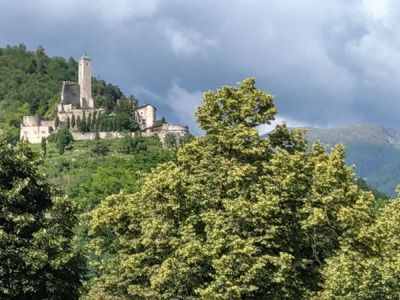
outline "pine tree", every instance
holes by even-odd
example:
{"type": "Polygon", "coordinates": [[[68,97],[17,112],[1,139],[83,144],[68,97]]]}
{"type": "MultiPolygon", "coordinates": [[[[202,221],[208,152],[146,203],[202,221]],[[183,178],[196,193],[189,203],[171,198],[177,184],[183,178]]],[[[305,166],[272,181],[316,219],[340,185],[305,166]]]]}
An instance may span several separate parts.
{"type": "Polygon", "coordinates": [[[66,142],[63,134],[62,134],[58,136],[57,142],[57,146],[59,154],[64,154],[65,150],[66,142]]]}
{"type": "Polygon", "coordinates": [[[45,157],[46,157],[47,150],[46,143],[46,138],[42,137],[41,142],[41,150],[44,158],[45,157]]]}
{"type": "Polygon", "coordinates": [[[94,111],[92,120],[91,125],[91,129],[90,129],[92,132],[98,130],[96,129],[97,123],[97,113],[98,112],[94,111]]]}
{"type": "Polygon", "coordinates": [[[117,131],[117,124],[115,116],[114,118],[112,118],[110,123],[111,125],[110,131],[117,131]]]}
{"type": "Polygon", "coordinates": [[[76,124],[75,116],[76,115],[72,114],[71,123],[71,128],[75,128],[76,124]]]}
{"type": "Polygon", "coordinates": [[[71,125],[69,124],[71,123],[70,118],[71,117],[67,116],[67,121],[66,128],[69,129],[70,129],[71,125]]]}
{"type": "Polygon", "coordinates": [[[57,115],[55,119],[55,129],[58,129],[60,124],[60,121],[58,115],[57,115]]]}
{"type": "Polygon", "coordinates": [[[92,128],[92,115],[93,114],[89,113],[87,121],[87,126],[86,131],[90,132],[92,128]]]}
{"type": "Polygon", "coordinates": [[[76,125],[79,131],[81,124],[80,126],[81,120],[81,118],[79,114],[77,117],[76,125]]]}
{"type": "Polygon", "coordinates": [[[84,110],[83,112],[82,119],[80,125],[81,123],[80,127],[81,125],[80,131],[82,132],[86,132],[87,130],[86,131],[87,127],[87,123],[86,114],[84,110]]]}

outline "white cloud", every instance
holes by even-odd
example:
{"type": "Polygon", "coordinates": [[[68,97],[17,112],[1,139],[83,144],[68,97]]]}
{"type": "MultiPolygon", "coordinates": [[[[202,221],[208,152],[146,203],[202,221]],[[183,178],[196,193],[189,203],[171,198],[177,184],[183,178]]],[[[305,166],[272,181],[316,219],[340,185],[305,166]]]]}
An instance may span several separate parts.
{"type": "Polygon", "coordinates": [[[293,128],[297,128],[302,127],[300,128],[309,127],[314,127],[307,123],[295,120],[282,116],[276,116],[274,121],[271,122],[271,124],[264,124],[259,126],[258,129],[261,135],[269,132],[273,130],[276,126],[284,123],[289,127],[293,128]]]}
{"type": "Polygon", "coordinates": [[[352,61],[363,73],[361,78],[364,84],[371,84],[382,83],[384,84],[396,82],[400,85],[400,33],[398,29],[400,26],[400,3],[396,0],[364,0],[358,12],[361,25],[366,29],[365,33],[349,42],[346,46],[347,53],[352,61]]]}
{"type": "Polygon", "coordinates": [[[390,0],[362,0],[362,8],[364,11],[364,13],[376,20],[385,20],[389,12],[390,3],[389,5],[390,0]]]}
{"type": "Polygon", "coordinates": [[[176,119],[182,124],[185,125],[189,125],[190,130],[198,134],[200,130],[197,126],[194,115],[195,111],[198,106],[202,104],[202,93],[199,91],[194,91],[190,92],[177,84],[173,84],[169,90],[166,99],[168,106],[172,109],[176,119]]]}
{"type": "Polygon", "coordinates": [[[219,46],[216,40],[210,38],[206,38],[203,34],[191,28],[185,28],[172,24],[164,23],[165,28],[164,30],[165,36],[173,52],[178,56],[182,56],[186,57],[194,55],[200,53],[204,53],[209,48],[213,48],[219,46]]]}

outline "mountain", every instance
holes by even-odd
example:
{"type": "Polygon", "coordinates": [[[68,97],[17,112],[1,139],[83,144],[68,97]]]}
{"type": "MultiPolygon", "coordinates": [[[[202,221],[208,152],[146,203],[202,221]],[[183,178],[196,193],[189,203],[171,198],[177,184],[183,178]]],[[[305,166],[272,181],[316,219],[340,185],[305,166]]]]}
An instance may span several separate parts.
{"type": "Polygon", "coordinates": [[[307,139],[311,142],[318,140],[329,147],[342,142],[346,147],[347,159],[348,164],[354,164],[357,175],[366,179],[371,186],[390,195],[395,195],[395,189],[400,183],[400,132],[374,124],[358,124],[332,128],[304,128],[307,132],[307,139]]]}

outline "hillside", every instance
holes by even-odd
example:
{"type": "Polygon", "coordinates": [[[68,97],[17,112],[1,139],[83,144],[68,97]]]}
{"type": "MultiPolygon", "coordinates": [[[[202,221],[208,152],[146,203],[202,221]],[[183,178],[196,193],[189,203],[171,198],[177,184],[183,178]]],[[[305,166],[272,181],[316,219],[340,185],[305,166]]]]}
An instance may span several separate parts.
{"type": "Polygon", "coordinates": [[[400,183],[400,132],[372,124],[365,124],[361,125],[351,125],[334,128],[306,128],[308,140],[311,141],[319,140],[330,147],[341,142],[346,145],[347,159],[348,163],[356,165],[356,173],[367,180],[370,185],[390,195],[395,195],[396,186],[400,183]]]}
{"type": "MultiPolygon", "coordinates": [[[[96,141],[75,141],[68,145],[64,153],[60,155],[56,142],[48,142],[46,148],[46,155],[39,170],[46,175],[50,183],[74,201],[78,203],[83,210],[90,210],[108,195],[118,193],[122,190],[128,193],[133,193],[138,190],[140,179],[144,173],[148,172],[154,167],[161,163],[171,160],[173,151],[162,147],[157,137],[139,137],[133,141],[127,138],[100,141],[102,152],[95,151],[96,141]]],[[[41,145],[30,145],[35,152],[41,152],[41,145]]]]}
{"type": "MultiPolygon", "coordinates": [[[[8,46],[4,48],[0,48],[0,129],[4,131],[9,142],[16,142],[19,138],[19,125],[23,115],[40,115],[49,117],[53,114],[55,106],[59,102],[62,81],[76,81],[78,68],[77,61],[72,58],[67,59],[60,57],[51,57],[47,56],[43,48],[39,47],[34,51],[30,51],[22,44],[15,46],[8,46]]],[[[92,90],[96,105],[105,107],[109,110],[113,110],[117,100],[125,97],[118,87],[101,80],[92,78],[92,90]]]]}

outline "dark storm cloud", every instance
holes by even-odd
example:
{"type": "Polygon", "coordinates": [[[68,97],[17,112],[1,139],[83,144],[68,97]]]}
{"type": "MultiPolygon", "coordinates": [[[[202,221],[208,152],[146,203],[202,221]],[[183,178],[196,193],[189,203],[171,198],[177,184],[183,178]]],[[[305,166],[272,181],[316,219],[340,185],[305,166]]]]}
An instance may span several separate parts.
{"type": "Polygon", "coordinates": [[[259,86],[276,95],[276,101],[280,114],[294,124],[307,124],[324,126],[355,122],[376,122],[399,129],[400,59],[400,13],[398,0],[338,0],[334,1],[304,0],[273,0],[167,1],[148,0],[138,1],[121,0],[107,1],[53,1],[49,0],[11,1],[0,0],[0,45],[24,43],[33,49],[39,45],[43,45],[49,54],[77,58],[85,52],[92,56],[94,64],[94,74],[120,86],[127,93],[135,94],[144,102],[155,103],[160,109],[160,113],[170,119],[193,126],[193,111],[201,101],[201,91],[215,88],[224,84],[232,84],[248,76],[255,76],[259,86]]]}

